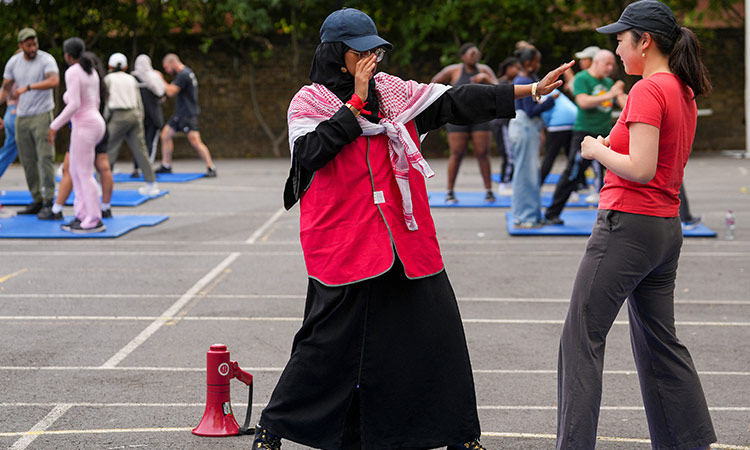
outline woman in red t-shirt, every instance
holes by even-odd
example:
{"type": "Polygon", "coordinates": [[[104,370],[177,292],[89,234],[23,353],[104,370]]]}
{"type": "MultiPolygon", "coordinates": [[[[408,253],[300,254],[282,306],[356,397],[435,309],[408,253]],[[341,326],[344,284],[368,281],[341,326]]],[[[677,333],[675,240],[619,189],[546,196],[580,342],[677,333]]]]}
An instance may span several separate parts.
{"type": "Polygon", "coordinates": [[[582,143],[582,157],[601,162],[608,170],[601,193],[598,217],[577,274],[560,344],[558,375],[558,422],[557,449],[587,450],[595,447],[602,383],[603,362],[606,336],[627,297],[631,340],[653,447],[679,450],[708,449],[715,435],[699,378],[689,353],[676,337],[674,321],[674,287],[682,239],[678,194],[695,132],[697,113],[695,96],[707,94],[711,88],[707,70],[701,60],[699,43],[691,31],[678,25],[671,9],[656,0],[640,0],[629,5],[616,23],[598,28],[599,33],[617,34],[617,51],[628,74],[643,76],[632,88],[622,115],[608,137],[587,137],[582,143]]]}

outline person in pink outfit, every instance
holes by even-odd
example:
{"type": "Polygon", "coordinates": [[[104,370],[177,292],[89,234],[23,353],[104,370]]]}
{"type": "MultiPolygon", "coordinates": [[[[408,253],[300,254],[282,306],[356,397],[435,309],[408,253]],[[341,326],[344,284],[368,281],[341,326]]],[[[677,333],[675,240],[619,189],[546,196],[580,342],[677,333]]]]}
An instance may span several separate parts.
{"type": "Polygon", "coordinates": [[[93,176],[95,152],[95,147],[104,135],[106,126],[103,118],[99,111],[100,101],[100,78],[94,67],[93,55],[85,51],[85,43],[79,38],[74,37],[66,40],[63,44],[64,58],[69,67],[65,73],[66,92],[63,97],[67,107],[52,121],[48,135],[49,141],[54,144],[56,132],[70,121],[72,125],[70,144],[70,172],[76,194],[74,203],[75,219],[69,223],[61,225],[61,229],[77,233],[89,233],[106,231],[106,227],[101,220],[102,214],[95,180],[93,176]]]}

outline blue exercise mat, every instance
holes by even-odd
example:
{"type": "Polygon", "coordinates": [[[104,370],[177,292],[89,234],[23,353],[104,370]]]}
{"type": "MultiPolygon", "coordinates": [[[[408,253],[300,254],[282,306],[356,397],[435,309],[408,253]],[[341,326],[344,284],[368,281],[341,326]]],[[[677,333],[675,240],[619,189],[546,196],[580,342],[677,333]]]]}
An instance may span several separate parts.
{"type": "MultiPolygon", "coordinates": [[[[192,181],[206,176],[205,172],[200,173],[156,173],[156,181],[162,183],[179,183],[192,181]]],[[[112,175],[115,182],[138,182],[143,183],[145,180],[142,175],[134,178],[128,173],[116,173],[112,175]]]]}
{"type": "Polygon", "coordinates": [[[63,221],[51,221],[39,220],[35,215],[19,215],[11,218],[0,219],[0,238],[13,239],[49,239],[72,238],[115,238],[123,235],[134,229],[144,226],[154,226],[168,219],[167,215],[143,215],[117,216],[102,220],[107,228],[104,232],[85,234],[78,234],[61,230],[60,225],[73,219],[73,216],[66,216],[63,221]]]}
{"type": "MultiPolygon", "coordinates": [[[[565,225],[546,225],[539,228],[528,229],[516,228],[513,225],[513,219],[511,212],[506,212],[506,224],[509,235],[517,236],[589,236],[596,221],[597,214],[597,210],[566,210],[560,215],[565,225]]],[[[683,223],[683,236],[688,237],[714,237],[718,234],[705,225],[701,223],[692,229],[686,229],[683,223]]]]}
{"type": "MultiPolygon", "coordinates": [[[[511,196],[496,196],[495,202],[490,203],[485,201],[485,192],[455,192],[458,203],[449,204],[445,202],[446,193],[442,192],[429,192],[428,197],[430,206],[436,208],[448,207],[449,208],[476,208],[480,207],[501,208],[510,208],[512,203],[511,196]]],[[[566,203],[566,207],[596,207],[598,204],[590,204],[581,199],[577,201],[566,203]]],[[[543,192],[541,198],[541,203],[543,207],[549,207],[552,202],[553,193],[549,192],[543,192]]]]}
{"type": "MultiPolygon", "coordinates": [[[[154,196],[145,196],[141,194],[136,190],[117,190],[116,188],[113,192],[110,204],[114,206],[122,207],[120,206],[130,207],[139,205],[151,199],[160,197],[165,195],[170,191],[166,190],[160,190],[159,194],[154,196]]],[[[4,191],[0,193],[0,204],[5,205],[11,205],[20,206],[30,204],[33,200],[31,194],[27,191],[4,191]]],[[[73,191],[67,200],[66,205],[73,205],[75,194],[73,191]]]]}
{"type": "MultiPolygon", "coordinates": [[[[561,173],[549,173],[545,179],[543,184],[556,185],[561,177],[561,173]]],[[[501,183],[501,175],[497,173],[491,175],[491,179],[497,183],[501,183]]],[[[592,184],[594,180],[590,178],[586,180],[588,184],[592,184]]]]}

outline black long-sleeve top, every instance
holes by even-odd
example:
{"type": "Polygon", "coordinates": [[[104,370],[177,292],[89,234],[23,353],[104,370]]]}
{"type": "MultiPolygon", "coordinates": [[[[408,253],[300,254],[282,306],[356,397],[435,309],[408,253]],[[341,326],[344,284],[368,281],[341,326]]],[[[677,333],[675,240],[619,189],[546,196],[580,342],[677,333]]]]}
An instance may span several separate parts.
{"type": "MultiPolygon", "coordinates": [[[[467,125],[484,122],[497,118],[511,118],[515,117],[514,90],[513,85],[491,85],[469,84],[449,89],[414,119],[418,134],[423,134],[440,127],[449,122],[458,125],[467,125]]],[[[320,123],[315,130],[300,137],[294,143],[292,164],[284,192],[284,206],[288,210],[298,201],[303,191],[309,186],[314,172],[323,167],[337,155],[344,146],[352,142],[361,135],[362,130],[356,118],[345,105],[330,118],[320,123]]]]}

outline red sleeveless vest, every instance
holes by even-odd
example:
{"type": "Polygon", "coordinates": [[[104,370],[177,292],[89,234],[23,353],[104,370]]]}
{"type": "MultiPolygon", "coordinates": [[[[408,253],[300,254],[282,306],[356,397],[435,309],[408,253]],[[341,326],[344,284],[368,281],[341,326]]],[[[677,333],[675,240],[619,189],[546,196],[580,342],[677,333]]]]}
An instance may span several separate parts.
{"type": "MultiPolygon", "coordinates": [[[[343,148],[337,156],[315,174],[310,186],[300,199],[300,237],[309,276],[328,286],[349,284],[378,276],[386,272],[392,267],[395,258],[394,249],[404,266],[406,277],[419,278],[436,274],[444,268],[433,220],[430,213],[424,176],[415,170],[408,171],[414,217],[418,225],[418,231],[408,231],[403,217],[402,198],[393,174],[387,145],[388,139],[385,134],[373,136],[361,136],[343,148]]],[[[416,129],[412,121],[406,124],[411,138],[419,145],[416,129]]]]}

